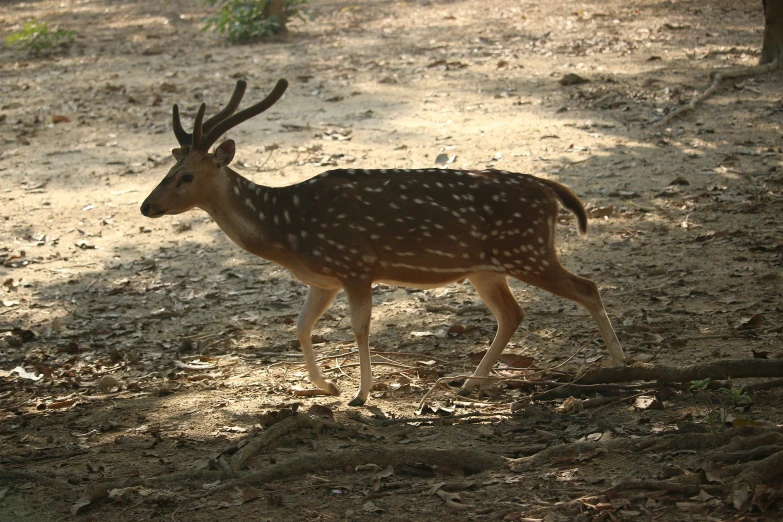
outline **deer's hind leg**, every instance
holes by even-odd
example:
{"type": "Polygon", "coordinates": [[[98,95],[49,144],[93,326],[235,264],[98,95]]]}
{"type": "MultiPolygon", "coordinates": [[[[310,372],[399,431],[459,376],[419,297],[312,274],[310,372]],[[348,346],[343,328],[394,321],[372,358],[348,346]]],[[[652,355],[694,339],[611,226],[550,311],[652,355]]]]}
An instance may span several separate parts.
{"type": "Polygon", "coordinates": [[[474,379],[474,377],[487,377],[504,349],[524,318],[524,312],[510,291],[505,274],[485,272],[480,272],[469,275],[468,279],[477,291],[482,300],[496,317],[498,324],[496,335],[489,349],[482,359],[474,372],[472,377],[466,381],[458,393],[462,395],[467,395],[478,385],[482,383],[484,379],[474,379]]]}
{"type": "Polygon", "coordinates": [[[605,310],[597,285],[591,280],[574,275],[563,267],[553,254],[544,260],[539,260],[534,267],[527,267],[520,271],[512,270],[510,275],[528,284],[573,301],[581,305],[589,312],[596,322],[609,353],[613,366],[623,366],[625,362],[623,350],[605,310]]]}

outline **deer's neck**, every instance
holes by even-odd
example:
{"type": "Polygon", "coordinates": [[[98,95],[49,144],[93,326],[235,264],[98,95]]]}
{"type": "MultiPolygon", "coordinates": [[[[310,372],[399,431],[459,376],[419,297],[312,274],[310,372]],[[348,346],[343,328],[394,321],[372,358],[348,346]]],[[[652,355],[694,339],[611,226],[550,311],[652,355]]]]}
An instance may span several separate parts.
{"type": "Polygon", "coordinates": [[[260,257],[273,260],[281,246],[276,229],[271,223],[269,212],[272,200],[279,189],[257,185],[229,168],[225,167],[215,188],[214,193],[210,195],[208,203],[202,207],[214,220],[221,229],[240,247],[260,257]]]}

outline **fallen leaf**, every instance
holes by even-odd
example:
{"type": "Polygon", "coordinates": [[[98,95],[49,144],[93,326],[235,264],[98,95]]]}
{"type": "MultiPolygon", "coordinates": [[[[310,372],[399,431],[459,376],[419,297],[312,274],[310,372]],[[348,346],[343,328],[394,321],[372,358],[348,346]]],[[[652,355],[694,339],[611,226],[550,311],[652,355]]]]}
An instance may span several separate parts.
{"type": "Polygon", "coordinates": [[[378,480],[382,478],[386,478],[394,474],[394,468],[391,464],[373,476],[374,480],[378,480]]]}
{"type": "Polygon", "coordinates": [[[615,209],[613,205],[610,205],[602,207],[593,207],[587,209],[588,216],[592,218],[599,218],[608,217],[613,214],[615,209]]]}
{"type": "Polygon", "coordinates": [[[37,381],[43,378],[43,374],[38,374],[27,372],[23,367],[19,366],[10,371],[13,373],[17,373],[20,378],[32,380],[37,381]]]}
{"type": "Polygon", "coordinates": [[[87,488],[79,499],[71,508],[71,515],[76,516],[84,508],[91,504],[95,500],[101,498],[108,497],[109,494],[107,489],[98,485],[97,487],[93,487],[87,488]]]}
{"type": "Polygon", "coordinates": [[[701,489],[698,495],[690,498],[690,500],[691,500],[704,503],[713,498],[715,498],[702,489],[701,489]]]}
{"type": "Polygon", "coordinates": [[[695,513],[700,512],[708,508],[702,504],[693,502],[677,502],[676,504],[677,508],[681,510],[690,513],[695,513]]]}
{"type": "Polygon", "coordinates": [[[69,400],[61,401],[57,402],[53,402],[46,405],[46,409],[60,409],[67,408],[71,406],[77,402],[76,398],[69,400]]]}
{"type": "Polygon", "coordinates": [[[455,336],[457,336],[465,332],[465,328],[462,325],[458,324],[452,324],[447,331],[448,334],[455,336]]]}
{"type": "Polygon", "coordinates": [[[367,513],[379,514],[384,512],[385,510],[379,507],[371,501],[366,501],[362,506],[362,510],[367,513]]]}
{"type": "Polygon", "coordinates": [[[705,478],[710,482],[717,482],[722,483],[721,477],[722,475],[722,466],[712,461],[709,461],[702,465],[702,470],[705,474],[705,478]]]}
{"type": "Polygon", "coordinates": [[[268,427],[292,415],[295,415],[301,403],[294,403],[283,408],[276,410],[271,410],[264,413],[259,417],[259,423],[264,427],[268,427]]]}
{"type": "Polygon", "coordinates": [[[441,153],[436,157],[435,161],[437,165],[444,165],[452,163],[456,160],[456,155],[453,155],[449,156],[449,155],[445,153],[441,153]]]}
{"type": "Polygon", "coordinates": [[[744,318],[740,320],[736,328],[738,330],[742,330],[753,329],[757,328],[763,324],[766,320],[765,314],[755,314],[750,317],[744,318]]]}
{"type": "Polygon", "coordinates": [[[750,487],[746,485],[742,487],[733,491],[731,498],[733,506],[737,510],[744,510],[747,506],[750,500],[750,487]]]}
{"type": "Polygon", "coordinates": [[[584,407],[582,401],[573,397],[568,397],[563,403],[560,408],[564,413],[571,414],[575,414],[583,411],[584,407]]]}
{"type": "Polygon", "coordinates": [[[755,421],[750,419],[742,418],[734,418],[731,422],[732,427],[737,428],[747,426],[763,426],[763,422],[755,421]]]}
{"type": "Polygon", "coordinates": [[[535,361],[533,357],[510,353],[503,353],[498,359],[498,361],[510,367],[515,368],[528,368],[534,365],[535,361]]]}
{"type": "Polygon", "coordinates": [[[663,404],[656,398],[652,396],[641,396],[636,398],[634,405],[634,408],[641,411],[648,410],[660,410],[664,409],[663,404]]]}
{"type": "Polygon", "coordinates": [[[234,505],[241,505],[245,503],[256,499],[261,497],[262,493],[256,489],[248,488],[248,489],[237,491],[230,496],[234,501],[234,505]]]}
{"type": "Polygon", "coordinates": [[[121,386],[120,381],[115,377],[111,375],[103,375],[99,380],[97,384],[97,389],[102,392],[104,392],[112,388],[117,388],[121,386]]]}
{"type": "Polygon", "coordinates": [[[142,51],[142,55],[147,56],[154,56],[163,54],[163,48],[160,46],[155,45],[147,48],[142,51]]]}
{"type": "Polygon", "coordinates": [[[775,488],[771,488],[764,484],[757,484],[754,495],[752,500],[752,504],[758,506],[760,511],[763,513],[767,512],[772,505],[779,500],[779,491],[775,488]]]}
{"type": "Polygon", "coordinates": [[[673,23],[668,23],[668,22],[663,24],[663,27],[670,30],[685,30],[690,28],[691,26],[689,24],[673,23]]]}
{"type": "Polygon", "coordinates": [[[560,84],[564,86],[578,85],[590,82],[591,81],[578,75],[574,73],[568,73],[562,77],[559,81],[560,84]]]}
{"type": "Polygon", "coordinates": [[[331,408],[321,405],[317,404],[313,404],[308,410],[307,414],[313,417],[323,418],[328,419],[334,419],[334,414],[331,408]]]}
{"type": "Polygon", "coordinates": [[[459,494],[440,489],[436,491],[436,495],[442,498],[446,502],[446,507],[454,510],[461,511],[471,509],[472,506],[467,505],[463,504],[459,494]]]}

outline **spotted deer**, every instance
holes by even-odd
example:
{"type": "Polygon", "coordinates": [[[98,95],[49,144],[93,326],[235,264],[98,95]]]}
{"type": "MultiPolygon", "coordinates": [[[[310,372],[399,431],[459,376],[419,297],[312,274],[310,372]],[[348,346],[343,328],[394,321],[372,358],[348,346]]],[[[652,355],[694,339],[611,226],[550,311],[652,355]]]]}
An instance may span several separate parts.
{"type": "Polygon", "coordinates": [[[234,140],[223,141],[211,154],[208,149],[228,130],[268,109],[282,97],[288,83],[281,78],[267,98],[235,114],[247,85],[240,79],[226,107],[204,122],[205,103],[198,109],[192,135],[183,130],[177,104],[173,108],[173,129],[181,147],[172,150],[177,162],[142,204],[140,213],[151,218],[182,213],[196,207],[205,210],[236,244],[253,254],[284,266],[310,288],[297,322],[297,334],[311,382],[329,394],[339,394],[338,388],[323,376],[317,364],[311,340],[312,329],[341,289],[346,293],[360,361],[360,389],[349,404],[356,407],[366,403],[372,383],[369,337],[372,302],[372,284],[376,282],[426,289],[468,279],[498,321],[498,329],[489,350],[458,393],[468,394],[486,377],[525,316],[506,283],[509,276],[580,304],[594,317],[614,365],[624,365],[624,355],[594,282],[570,273],[559,263],[554,242],[559,202],[576,216],[580,233],[587,232],[587,213],[575,193],[558,183],[535,176],[494,170],[406,169],[334,169],[297,184],[278,188],[258,185],[228,167],[235,154],[234,140]]]}

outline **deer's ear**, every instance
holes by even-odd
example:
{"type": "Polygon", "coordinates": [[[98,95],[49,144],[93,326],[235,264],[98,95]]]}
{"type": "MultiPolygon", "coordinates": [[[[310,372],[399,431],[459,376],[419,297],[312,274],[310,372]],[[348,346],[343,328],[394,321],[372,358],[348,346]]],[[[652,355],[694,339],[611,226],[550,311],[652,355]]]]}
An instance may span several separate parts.
{"type": "Polygon", "coordinates": [[[232,140],[227,140],[219,145],[214,152],[212,159],[215,164],[219,167],[226,167],[232,160],[235,153],[235,142],[232,140]]]}
{"type": "Polygon", "coordinates": [[[172,149],[172,154],[174,158],[178,161],[180,161],[186,154],[186,152],[182,149],[184,148],[174,148],[176,149],[172,149]]]}

